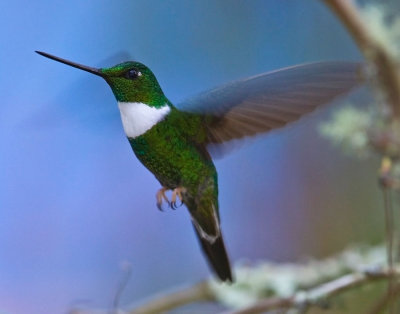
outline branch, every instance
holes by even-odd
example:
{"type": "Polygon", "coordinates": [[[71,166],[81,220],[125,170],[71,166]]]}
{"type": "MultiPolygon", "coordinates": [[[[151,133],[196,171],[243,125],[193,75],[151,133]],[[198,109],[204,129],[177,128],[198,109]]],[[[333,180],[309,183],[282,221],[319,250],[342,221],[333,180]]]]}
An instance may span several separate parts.
{"type": "MultiPolygon", "coordinates": [[[[316,306],[321,307],[326,300],[352,288],[363,286],[377,281],[396,277],[400,277],[400,269],[397,268],[391,271],[386,268],[372,271],[351,273],[320,285],[307,291],[299,291],[292,296],[284,298],[275,297],[263,299],[252,305],[238,310],[225,312],[223,314],[249,314],[260,313],[273,310],[294,308],[301,309],[306,309],[311,306],[316,306]]],[[[208,282],[201,282],[191,287],[168,294],[164,294],[155,298],[144,305],[133,309],[127,313],[143,314],[164,312],[191,303],[202,301],[215,301],[215,297],[212,294],[208,282]]]]}
{"type": "Polygon", "coordinates": [[[222,313],[223,314],[244,314],[263,313],[267,311],[275,310],[280,309],[288,309],[293,307],[295,303],[294,298],[290,297],[286,298],[277,298],[273,297],[275,298],[270,298],[262,300],[248,307],[235,311],[230,311],[222,313]]]}
{"type": "Polygon", "coordinates": [[[271,298],[262,300],[248,307],[239,310],[223,313],[226,314],[249,314],[260,313],[272,310],[292,308],[305,309],[311,306],[321,306],[322,302],[345,291],[347,291],[353,288],[365,285],[375,281],[396,277],[400,277],[400,273],[398,269],[391,271],[387,269],[382,269],[371,272],[357,273],[348,274],[326,283],[324,283],[314,288],[307,291],[299,291],[294,296],[286,298],[271,298]]]}
{"type": "Polygon", "coordinates": [[[400,276],[400,264],[396,264],[392,269],[377,265],[383,265],[384,259],[384,251],[382,245],[366,249],[361,247],[348,249],[334,256],[321,260],[310,260],[306,263],[296,264],[279,264],[268,262],[264,262],[255,266],[243,265],[235,268],[237,282],[231,285],[221,284],[214,280],[200,282],[192,286],[159,295],[136,307],[115,308],[115,302],[113,309],[93,310],[95,309],[73,308],[69,313],[79,314],[90,313],[119,313],[123,314],[136,313],[142,314],[151,313],[163,313],[190,303],[209,301],[218,303],[232,309],[241,309],[228,313],[257,313],[280,309],[296,309],[302,312],[313,306],[325,307],[328,299],[352,288],[363,286],[379,280],[390,279],[395,283],[392,296],[383,300],[376,307],[381,307],[390,303],[400,286],[397,280],[400,276]],[[368,265],[369,271],[361,271],[358,265],[368,265]]]}
{"type": "Polygon", "coordinates": [[[205,301],[211,301],[215,300],[209,288],[208,282],[204,281],[197,284],[191,287],[186,288],[180,291],[177,291],[169,294],[165,294],[161,295],[141,306],[135,308],[127,312],[133,314],[141,314],[160,313],[191,303],[205,301]]]}
{"type": "Polygon", "coordinates": [[[324,0],[325,4],[335,13],[345,26],[359,47],[365,58],[371,62],[375,66],[376,76],[378,80],[379,87],[385,92],[386,99],[392,110],[393,115],[396,119],[400,119],[400,73],[398,63],[387,47],[374,38],[369,30],[367,25],[363,20],[357,8],[352,0],[324,0]]]}
{"type": "Polygon", "coordinates": [[[375,46],[374,41],[369,34],[367,27],[364,23],[357,9],[352,0],[324,0],[327,6],[335,13],[345,26],[348,30],[359,47],[363,52],[367,50],[371,47],[375,46]]]}

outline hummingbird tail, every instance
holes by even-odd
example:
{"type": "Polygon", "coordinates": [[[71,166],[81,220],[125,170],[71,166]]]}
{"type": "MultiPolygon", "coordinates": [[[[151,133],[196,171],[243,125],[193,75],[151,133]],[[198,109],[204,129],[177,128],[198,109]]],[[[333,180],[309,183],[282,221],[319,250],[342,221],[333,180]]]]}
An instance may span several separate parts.
{"type": "Polygon", "coordinates": [[[234,281],[232,275],[231,268],[228,256],[225,247],[223,239],[221,234],[216,238],[212,241],[209,239],[203,237],[198,230],[194,224],[194,228],[204,253],[207,257],[209,264],[221,281],[227,281],[231,283],[234,281]]]}

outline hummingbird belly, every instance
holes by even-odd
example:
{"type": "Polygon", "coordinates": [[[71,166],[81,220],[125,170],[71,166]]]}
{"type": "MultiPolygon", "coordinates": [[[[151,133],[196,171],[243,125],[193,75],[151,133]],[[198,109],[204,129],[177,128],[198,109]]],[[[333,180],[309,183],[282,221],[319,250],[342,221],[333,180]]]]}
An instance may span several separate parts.
{"type": "Polygon", "coordinates": [[[147,168],[151,171],[163,186],[172,189],[179,187],[184,187],[195,194],[198,186],[207,178],[212,178],[216,186],[216,170],[211,158],[207,155],[192,142],[186,138],[176,129],[171,127],[163,121],[156,125],[144,134],[135,138],[129,138],[129,141],[136,156],[143,164],[147,168]]]}

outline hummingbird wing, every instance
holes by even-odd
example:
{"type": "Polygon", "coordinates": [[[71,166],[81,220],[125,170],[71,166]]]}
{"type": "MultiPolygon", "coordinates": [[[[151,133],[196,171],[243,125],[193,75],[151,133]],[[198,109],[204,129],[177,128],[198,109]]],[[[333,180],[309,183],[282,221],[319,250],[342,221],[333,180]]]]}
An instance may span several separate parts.
{"type": "Polygon", "coordinates": [[[328,103],[336,97],[349,91],[361,82],[360,68],[362,64],[354,62],[318,62],[285,68],[229,83],[221,87],[202,93],[195,97],[187,100],[178,106],[180,110],[197,114],[203,115],[206,132],[206,139],[205,144],[213,144],[217,151],[223,153],[219,146],[234,139],[239,139],[270,131],[284,126],[289,123],[297,120],[305,114],[313,111],[316,107],[328,103]]]}

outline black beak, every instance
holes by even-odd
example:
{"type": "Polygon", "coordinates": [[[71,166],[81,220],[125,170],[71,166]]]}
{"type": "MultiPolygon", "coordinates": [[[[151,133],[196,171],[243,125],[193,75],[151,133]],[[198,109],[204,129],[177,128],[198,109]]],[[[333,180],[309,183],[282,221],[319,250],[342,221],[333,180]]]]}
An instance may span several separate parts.
{"type": "Polygon", "coordinates": [[[63,59],[47,53],[39,51],[34,51],[37,53],[43,56],[56,61],[63,63],[68,65],[85,71],[99,76],[103,77],[103,75],[99,69],[90,67],[76,63],[70,61],[65,59],[63,59]]]}

